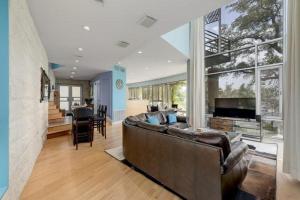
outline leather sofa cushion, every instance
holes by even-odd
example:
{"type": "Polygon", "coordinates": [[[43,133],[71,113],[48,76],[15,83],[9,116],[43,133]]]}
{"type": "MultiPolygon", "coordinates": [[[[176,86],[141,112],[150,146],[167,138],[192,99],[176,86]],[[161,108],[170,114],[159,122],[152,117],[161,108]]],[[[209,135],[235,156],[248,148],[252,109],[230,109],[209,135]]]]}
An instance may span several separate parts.
{"type": "Polygon", "coordinates": [[[144,114],[146,113],[142,113],[135,116],[136,117],[140,120],[138,121],[144,121],[144,123],[147,119],[146,115],[144,114]]]}
{"type": "Polygon", "coordinates": [[[171,135],[186,139],[192,140],[198,135],[194,134],[194,132],[186,130],[180,129],[181,128],[171,127],[169,125],[169,129],[167,131],[168,134],[171,135]]]}
{"type": "Polygon", "coordinates": [[[194,139],[195,141],[211,145],[222,148],[224,159],[226,159],[228,155],[229,155],[231,151],[231,147],[229,139],[227,135],[223,133],[204,133],[197,135],[194,139]]]}
{"type": "Polygon", "coordinates": [[[136,116],[130,116],[126,118],[125,121],[127,124],[131,125],[136,126],[138,121],[140,121],[140,119],[136,116]]]}
{"type": "Polygon", "coordinates": [[[153,117],[155,117],[159,120],[160,124],[166,124],[167,122],[167,120],[163,114],[159,111],[158,112],[154,112],[148,113],[145,114],[147,118],[155,116],[153,117]]]}
{"type": "Polygon", "coordinates": [[[169,127],[172,128],[184,129],[188,128],[188,124],[187,123],[177,122],[178,123],[170,124],[169,127]]]}
{"type": "Polygon", "coordinates": [[[164,133],[168,130],[168,127],[165,125],[153,125],[149,123],[139,121],[138,123],[137,121],[137,126],[145,129],[159,132],[164,133]]]}
{"type": "Polygon", "coordinates": [[[244,155],[247,151],[248,149],[248,145],[246,143],[239,141],[232,143],[232,150],[226,159],[223,166],[224,168],[224,173],[225,173],[230,170],[242,159],[244,155]]]}

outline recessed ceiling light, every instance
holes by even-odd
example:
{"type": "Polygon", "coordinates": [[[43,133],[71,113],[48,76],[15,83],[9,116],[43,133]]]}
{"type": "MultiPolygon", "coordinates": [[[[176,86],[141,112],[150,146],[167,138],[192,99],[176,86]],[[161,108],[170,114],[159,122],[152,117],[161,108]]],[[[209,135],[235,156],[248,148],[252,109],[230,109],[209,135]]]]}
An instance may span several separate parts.
{"type": "Polygon", "coordinates": [[[83,48],[79,47],[78,50],[79,51],[83,51],[83,48]]]}
{"type": "Polygon", "coordinates": [[[80,63],[79,62],[78,58],[77,60],[75,60],[76,63],[80,63]]]}
{"type": "Polygon", "coordinates": [[[76,65],[75,67],[73,67],[74,70],[78,70],[77,69],[76,65]]]}
{"type": "Polygon", "coordinates": [[[73,71],[70,73],[74,75],[76,73],[73,71]]]}
{"type": "Polygon", "coordinates": [[[118,64],[120,65],[121,63],[119,60],[118,64]]]}
{"type": "Polygon", "coordinates": [[[72,79],[75,77],[72,75],[69,77],[72,79]]]}
{"type": "Polygon", "coordinates": [[[173,61],[169,60],[166,62],[170,63],[173,61]]]}
{"type": "Polygon", "coordinates": [[[144,68],[147,70],[149,70],[149,67],[144,68]]]}
{"type": "Polygon", "coordinates": [[[90,31],[90,27],[88,26],[83,26],[83,29],[87,31],[90,31]]]}
{"type": "Polygon", "coordinates": [[[144,53],[141,51],[136,52],[139,54],[140,54],[144,53]]]}
{"type": "Polygon", "coordinates": [[[123,41],[119,41],[115,44],[118,46],[124,48],[128,47],[130,44],[129,42],[123,41]]]}

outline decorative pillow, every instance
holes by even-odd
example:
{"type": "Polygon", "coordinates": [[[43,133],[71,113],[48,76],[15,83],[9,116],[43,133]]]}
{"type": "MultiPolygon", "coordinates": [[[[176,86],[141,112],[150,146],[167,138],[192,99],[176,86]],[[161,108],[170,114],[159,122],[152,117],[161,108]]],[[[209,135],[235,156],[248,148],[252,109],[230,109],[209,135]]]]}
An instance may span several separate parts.
{"type": "Polygon", "coordinates": [[[160,123],[157,117],[153,116],[149,116],[147,120],[147,122],[153,125],[160,125],[160,123]]]}
{"type": "Polygon", "coordinates": [[[166,124],[167,122],[167,121],[166,117],[162,114],[163,113],[159,111],[157,112],[153,112],[147,113],[145,114],[147,118],[152,117],[156,117],[159,121],[160,124],[166,124]]]}
{"type": "Polygon", "coordinates": [[[168,123],[171,124],[177,123],[177,118],[176,114],[169,114],[167,115],[168,119],[168,123]]]}

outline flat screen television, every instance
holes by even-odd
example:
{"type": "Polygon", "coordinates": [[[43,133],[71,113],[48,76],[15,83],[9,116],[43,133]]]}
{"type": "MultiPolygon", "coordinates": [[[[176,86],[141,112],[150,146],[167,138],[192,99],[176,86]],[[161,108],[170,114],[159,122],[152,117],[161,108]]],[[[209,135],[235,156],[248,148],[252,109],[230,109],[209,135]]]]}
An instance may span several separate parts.
{"type": "Polygon", "coordinates": [[[216,116],[223,117],[244,118],[249,119],[255,119],[256,117],[256,102],[255,98],[216,98],[215,101],[215,111],[213,114],[216,118],[216,116]]]}

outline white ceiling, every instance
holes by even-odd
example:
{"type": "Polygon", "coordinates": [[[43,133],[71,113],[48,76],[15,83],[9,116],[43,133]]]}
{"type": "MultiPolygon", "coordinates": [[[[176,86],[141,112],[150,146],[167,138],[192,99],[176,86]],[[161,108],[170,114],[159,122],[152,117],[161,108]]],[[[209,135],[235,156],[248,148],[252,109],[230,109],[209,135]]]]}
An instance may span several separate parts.
{"type": "Polygon", "coordinates": [[[127,56],[137,51],[148,42],[173,29],[199,16],[202,16],[212,10],[221,6],[231,0],[216,0],[212,1],[200,0],[104,0],[104,6],[97,1],[93,0],[27,0],[33,17],[42,41],[48,54],[49,62],[60,64],[65,66],[55,71],[55,75],[60,78],[69,78],[73,67],[79,66],[74,79],[88,80],[93,78],[97,74],[110,69],[113,65],[127,56]],[[159,20],[150,28],[145,28],[137,24],[138,20],[146,14],[151,16],[159,20]],[[120,40],[127,41],[131,44],[128,48],[121,48],[115,45],[120,40]],[[83,55],[78,64],[75,63],[76,55],[83,55]],[[87,32],[81,27],[85,25],[90,26],[91,31],[87,32]],[[82,52],[77,51],[79,47],[83,48],[82,52]]]}
{"type": "Polygon", "coordinates": [[[133,83],[145,81],[160,78],[182,73],[186,72],[187,66],[187,57],[186,57],[167,42],[163,39],[159,37],[158,39],[151,41],[141,48],[139,49],[144,53],[140,54],[135,52],[125,58],[126,59],[121,60],[121,66],[126,67],[127,71],[127,83],[133,83]]]}

